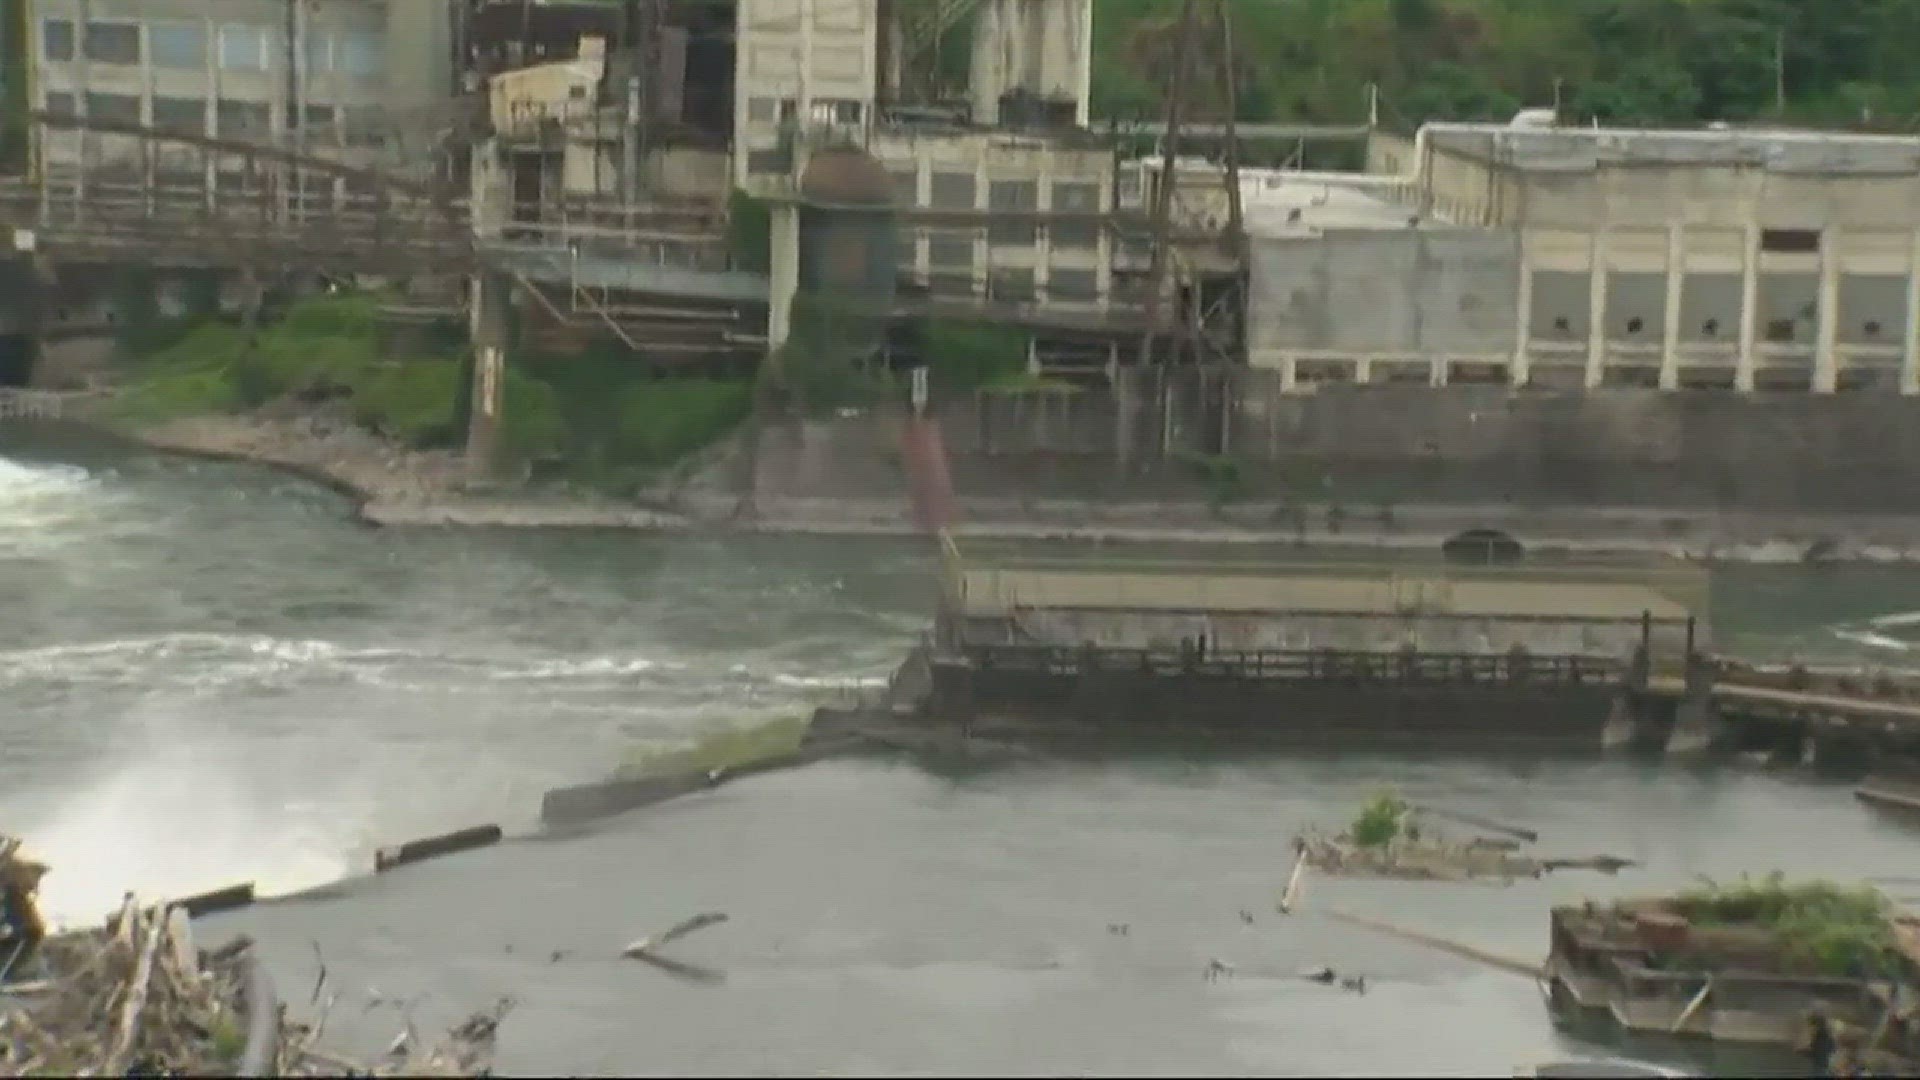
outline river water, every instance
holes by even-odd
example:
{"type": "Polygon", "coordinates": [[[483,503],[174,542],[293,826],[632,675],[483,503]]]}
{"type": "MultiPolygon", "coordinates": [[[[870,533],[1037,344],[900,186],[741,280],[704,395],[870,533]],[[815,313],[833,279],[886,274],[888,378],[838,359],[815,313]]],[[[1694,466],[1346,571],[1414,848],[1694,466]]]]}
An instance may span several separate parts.
{"type": "MultiPolygon", "coordinates": [[[[1150,756],[1117,752],[991,772],[943,776],[880,761],[842,761],[738,784],[567,840],[523,841],[213,920],[259,937],[289,999],[304,1007],[322,957],[337,1001],[330,1028],[349,1050],[385,1043],[404,1021],[376,999],[411,998],[421,1028],[507,993],[520,1003],[503,1029],[502,1066],[509,1071],[742,1073],[1494,1074],[1580,1045],[1552,1028],[1530,981],[1328,921],[1321,911],[1345,907],[1524,960],[1544,952],[1548,903],[1772,870],[1853,877],[1900,873],[1920,851],[1920,836],[1857,807],[1843,785],[1787,776],[1596,761],[1150,756]],[[1421,800],[1528,824],[1566,855],[1610,851],[1648,864],[1618,880],[1569,878],[1498,888],[1310,881],[1305,914],[1276,916],[1291,832],[1309,822],[1336,824],[1384,783],[1421,800]],[[726,971],[724,984],[695,986],[612,956],[624,942],[710,908],[733,921],[673,946],[678,957],[726,971]],[[1296,972],[1324,964],[1368,975],[1365,997],[1300,981],[1296,972]],[[1218,983],[1200,977],[1215,957],[1237,969],[1218,983]]],[[[364,529],[335,494],[263,472],[0,432],[0,830],[23,835],[53,866],[44,897],[56,917],[97,916],[129,889],[160,897],[254,879],[263,893],[295,892],[364,868],[375,845],[488,820],[528,832],[544,789],[600,776],[632,749],[803,708],[841,684],[881,680],[929,615],[931,553],[899,542],[364,529]]],[[[1728,570],[1714,580],[1721,645],[1752,655],[1903,665],[1920,629],[1920,574],[1911,570],[1728,570]]]]}

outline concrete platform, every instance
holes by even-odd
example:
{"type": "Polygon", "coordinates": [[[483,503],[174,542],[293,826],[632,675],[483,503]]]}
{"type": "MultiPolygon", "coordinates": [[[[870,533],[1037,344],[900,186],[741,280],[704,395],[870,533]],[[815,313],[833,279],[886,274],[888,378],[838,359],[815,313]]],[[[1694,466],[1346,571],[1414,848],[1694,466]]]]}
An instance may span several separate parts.
{"type": "Polygon", "coordinates": [[[1230,614],[1390,614],[1414,609],[1467,617],[1638,620],[1644,612],[1661,621],[1685,621],[1690,610],[1654,586],[1628,582],[1516,578],[1504,580],[1466,579],[1416,573],[1375,577],[1309,573],[1166,573],[1084,570],[969,568],[956,573],[958,611],[972,617],[1004,616],[1015,608],[1203,612],[1230,614]]]}

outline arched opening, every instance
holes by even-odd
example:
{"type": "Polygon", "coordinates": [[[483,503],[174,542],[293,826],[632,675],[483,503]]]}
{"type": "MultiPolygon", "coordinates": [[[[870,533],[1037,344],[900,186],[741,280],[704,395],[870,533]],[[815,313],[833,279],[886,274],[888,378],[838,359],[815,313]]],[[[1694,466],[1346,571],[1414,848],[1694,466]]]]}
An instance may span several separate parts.
{"type": "Polygon", "coordinates": [[[1498,565],[1516,563],[1524,558],[1524,547],[1518,540],[1501,531],[1487,528],[1472,528],[1455,535],[1442,544],[1442,554],[1447,561],[1467,565],[1498,565]]]}

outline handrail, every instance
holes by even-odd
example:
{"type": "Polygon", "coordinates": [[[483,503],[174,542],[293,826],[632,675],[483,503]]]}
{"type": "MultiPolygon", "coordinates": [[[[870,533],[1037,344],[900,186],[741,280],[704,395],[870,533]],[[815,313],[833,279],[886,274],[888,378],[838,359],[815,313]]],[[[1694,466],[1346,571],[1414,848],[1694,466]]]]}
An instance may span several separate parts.
{"type": "Polygon", "coordinates": [[[1349,680],[1397,683],[1425,682],[1466,683],[1618,684],[1629,675],[1629,665],[1622,660],[1603,656],[1574,654],[1484,653],[1424,653],[1410,650],[1382,651],[1342,650],[1200,650],[1195,647],[1108,648],[1085,646],[998,644],[960,645],[946,652],[983,670],[1061,675],[1132,673],[1159,675],[1200,674],[1285,681],[1349,680]]]}

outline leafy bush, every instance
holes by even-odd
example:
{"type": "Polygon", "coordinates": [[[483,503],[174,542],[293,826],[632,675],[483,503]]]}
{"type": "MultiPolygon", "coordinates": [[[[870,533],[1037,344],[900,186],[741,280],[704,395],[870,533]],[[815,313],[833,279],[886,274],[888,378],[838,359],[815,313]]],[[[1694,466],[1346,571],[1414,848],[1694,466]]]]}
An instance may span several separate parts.
{"type": "Polygon", "coordinates": [[[649,467],[664,466],[715,442],[746,417],[751,409],[751,387],[745,383],[692,379],[652,381],[632,384],[622,391],[617,400],[618,424],[614,452],[620,463],[649,467]]]}
{"type": "Polygon", "coordinates": [[[417,449],[452,445],[459,440],[458,418],[460,397],[466,392],[466,367],[460,360],[433,359],[401,362],[382,366],[354,392],[353,406],[356,423],[417,449]]]}
{"type": "Polygon", "coordinates": [[[1391,792],[1382,792],[1374,797],[1362,810],[1351,826],[1350,835],[1355,844],[1362,847],[1379,847],[1387,845],[1402,835],[1410,807],[1391,792]]]}
{"type": "Polygon", "coordinates": [[[1026,377],[1030,336],[1020,330],[987,324],[973,324],[943,321],[929,321],[922,330],[922,340],[932,383],[942,389],[969,390],[991,386],[1006,387],[1017,385],[1026,377]]]}
{"type": "Polygon", "coordinates": [[[1867,976],[1889,972],[1899,963],[1890,917],[1891,903],[1878,891],[1868,886],[1846,887],[1826,882],[1787,883],[1778,871],[1758,882],[1745,879],[1730,885],[1711,884],[1681,893],[1674,901],[1675,911],[1701,927],[1753,927],[1773,931],[1786,961],[1796,967],[1833,976],[1867,976]]]}

